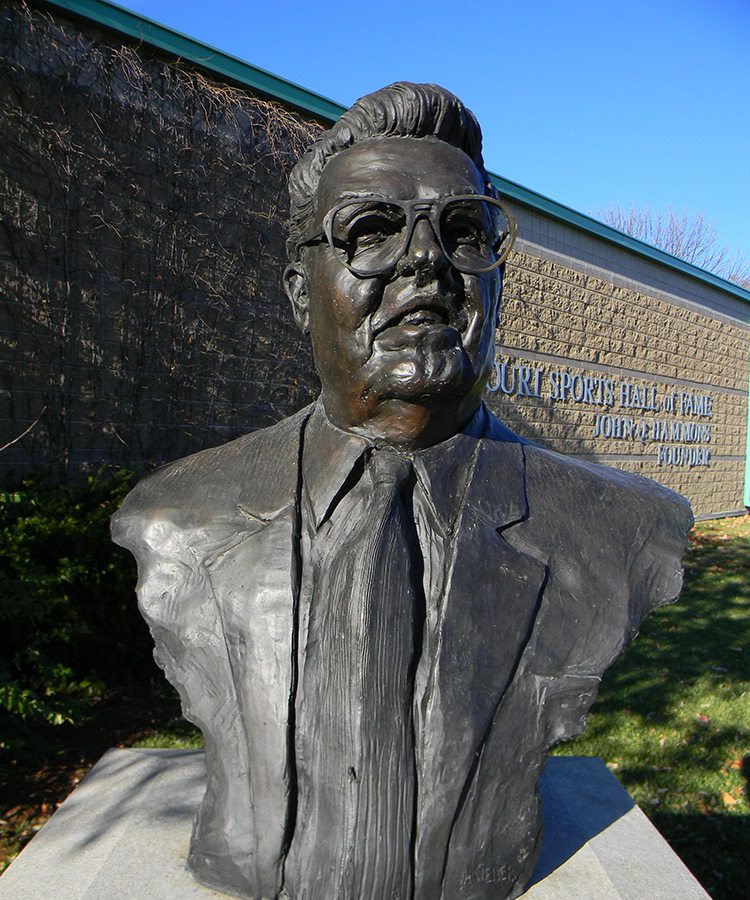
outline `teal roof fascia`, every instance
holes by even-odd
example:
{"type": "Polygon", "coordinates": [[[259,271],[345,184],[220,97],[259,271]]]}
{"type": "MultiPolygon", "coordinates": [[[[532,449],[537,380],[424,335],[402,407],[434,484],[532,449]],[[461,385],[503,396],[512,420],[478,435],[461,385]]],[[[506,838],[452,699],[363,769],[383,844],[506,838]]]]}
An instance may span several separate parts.
{"type": "Polygon", "coordinates": [[[490,172],[490,179],[499,192],[510,199],[565,224],[600,238],[653,261],[732,294],[750,304],[750,292],[731,282],[655,247],[549,198],[509,180],[490,172]]]}
{"type": "MultiPolygon", "coordinates": [[[[279,100],[328,123],[333,123],[342,115],[346,107],[293,83],[106,0],[41,0],[43,5],[66,11],[70,14],[128,36],[164,52],[190,62],[210,72],[257,91],[270,98],[279,100]]],[[[632,237],[521,185],[490,172],[490,178],[499,191],[508,198],[558,221],[604,240],[733,295],[750,305],[750,291],[659,249],[632,237]]]]}
{"type": "Polygon", "coordinates": [[[270,98],[279,100],[327,122],[334,122],[346,109],[331,100],[219,50],[105,0],[43,0],[43,5],[63,10],[76,17],[90,21],[172,55],[183,59],[241,85],[250,87],[270,98]]]}

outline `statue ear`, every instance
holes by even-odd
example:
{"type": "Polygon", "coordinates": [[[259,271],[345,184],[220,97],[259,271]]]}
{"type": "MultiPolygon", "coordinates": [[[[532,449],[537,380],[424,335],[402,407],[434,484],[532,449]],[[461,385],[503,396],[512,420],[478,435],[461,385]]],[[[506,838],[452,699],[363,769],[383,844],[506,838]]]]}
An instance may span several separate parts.
{"type": "Polygon", "coordinates": [[[497,329],[500,325],[500,320],[502,305],[503,286],[505,270],[505,262],[503,262],[498,271],[499,277],[499,283],[497,289],[497,298],[495,304],[495,326],[497,329]]]}
{"type": "Polygon", "coordinates": [[[291,264],[286,267],[283,278],[285,291],[292,305],[295,320],[298,326],[305,335],[309,332],[309,305],[304,272],[299,268],[291,264]]]}

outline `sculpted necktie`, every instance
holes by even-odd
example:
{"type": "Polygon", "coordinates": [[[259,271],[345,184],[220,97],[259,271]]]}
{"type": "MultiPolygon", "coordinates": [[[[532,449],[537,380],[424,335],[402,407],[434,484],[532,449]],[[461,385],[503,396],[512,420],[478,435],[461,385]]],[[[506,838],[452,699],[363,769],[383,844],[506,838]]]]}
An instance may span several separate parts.
{"type": "Polygon", "coordinates": [[[301,674],[297,728],[298,807],[296,832],[286,861],[285,880],[291,897],[318,900],[341,898],[404,900],[411,895],[415,786],[414,742],[412,712],[414,674],[421,647],[423,621],[422,560],[411,510],[412,464],[391,450],[375,450],[362,478],[328,523],[323,525],[313,543],[314,579],[304,670],[301,674]]]}

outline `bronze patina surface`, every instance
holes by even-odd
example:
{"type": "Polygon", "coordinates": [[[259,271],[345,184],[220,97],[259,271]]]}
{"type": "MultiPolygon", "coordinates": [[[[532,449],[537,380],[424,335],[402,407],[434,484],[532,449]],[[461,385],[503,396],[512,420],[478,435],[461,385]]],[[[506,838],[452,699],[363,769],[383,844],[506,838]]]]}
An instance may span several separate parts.
{"type": "Polygon", "coordinates": [[[205,733],[208,787],[195,822],[188,866],[201,882],[247,897],[417,899],[518,897],[532,872],[541,834],[536,783],[550,746],[581,731],[603,673],[653,608],[676,599],[681,586],[681,556],[693,517],[685,500],[649,480],[558,455],[521,440],[485,409],[481,396],[493,367],[504,263],[515,231],[483,168],[479,125],[457,98],[437,86],[399,83],[361,99],[308,150],[291,177],[292,217],[285,282],[297,322],[310,335],[323,392],[316,403],[276,425],[173,463],[138,484],[113,521],[113,535],[139,559],[139,604],[155,638],[157,658],[183,699],[184,714],[205,733]]]}

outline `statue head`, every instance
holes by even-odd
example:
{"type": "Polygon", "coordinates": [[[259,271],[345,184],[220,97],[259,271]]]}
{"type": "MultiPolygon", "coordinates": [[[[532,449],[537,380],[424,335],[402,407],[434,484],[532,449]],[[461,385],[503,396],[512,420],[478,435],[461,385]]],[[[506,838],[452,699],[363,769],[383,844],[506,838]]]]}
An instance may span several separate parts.
{"type": "Polygon", "coordinates": [[[291,223],[285,284],[299,327],[311,334],[315,363],[322,382],[322,399],[328,418],[337,426],[407,450],[435,444],[457,432],[476,410],[493,365],[495,331],[501,291],[503,263],[512,242],[514,226],[498,201],[482,162],[480,125],[457,98],[438,86],[397,83],[360,99],[310,147],[290,177],[291,223]]]}

